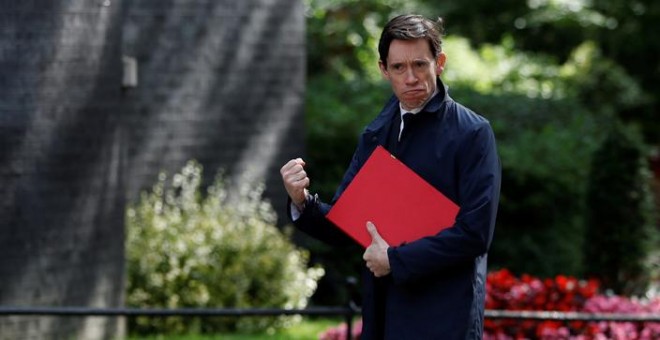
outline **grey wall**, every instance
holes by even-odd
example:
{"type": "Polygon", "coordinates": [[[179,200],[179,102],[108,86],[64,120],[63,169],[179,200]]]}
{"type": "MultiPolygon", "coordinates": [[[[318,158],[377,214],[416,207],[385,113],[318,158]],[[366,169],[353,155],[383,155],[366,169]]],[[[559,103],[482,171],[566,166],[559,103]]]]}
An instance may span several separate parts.
{"type": "Polygon", "coordinates": [[[305,59],[304,40],[304,16],[302,2],[297,0],[219,1],[212,0],[192,2],[169,0],[145,0],[133,2],[128,6],[123,38],[124,53],[137,59],[139,67],[139,86],[127,95],[132,99],[127,119],[132,127],[128,149],[131,175],[128,179],[131,198],[136,197],[134,190],[154,181],[153,168],[177,170],[186,159],[195,158],[204,164],[208,179],[222,166],[231,176],[242,176],[250,180],[267,180],[269,197],[278,197],[272,202],[282,208],[284,193],[276,176],[283,161],[301,152],[303,143],[302,128],[305,59]]]}
{"type": "MultiPolygon", "coordinates": [[[[123,1],[51,0],[3,1],[0,19],[0,304],[20,306],[119,306],[123,304],[124,274],[124,234],[123,215],[126,202],[151,186],[160,170],[175,171],[193,157],[204,165],[208,180],[220,166],[237,181],[266,181],[268,195],[278,210],[283,209],[283,194],[277,172],[284,161],[303,152],[302,117],[304,86],[304,14],[301,0],[205,1],[159,0],[123,1]],[[139,86],[125,91],[121,90],[122,55],[134,56],[138,62],[139,86]]],[[[110,338],[123,332],[121,321],[111,318],[13,317],[0,317],[0,338],[110,338]]]]}

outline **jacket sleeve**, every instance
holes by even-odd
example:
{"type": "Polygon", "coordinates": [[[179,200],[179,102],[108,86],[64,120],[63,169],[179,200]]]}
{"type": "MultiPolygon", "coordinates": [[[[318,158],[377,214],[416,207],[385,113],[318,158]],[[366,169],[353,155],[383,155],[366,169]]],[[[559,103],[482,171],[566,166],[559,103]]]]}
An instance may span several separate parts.
{"type": "MultiPolygon", "coordinates": [[[[352,180],[359,169],[358,151],[356,149],[349,167],[345,173],[341,183],[335,194],[331,204],[324,203],[318,197],[318,195],[312,195],[308,198],[304,208],[299,218],[293,223],[296,228],[317,239],[328,244],[336,246],[345,246],[356,243],[353,239],[343,232],[330,221],[325,216],[329,211],[334,203],[352,180]]],[[[289,197],[287,207],[287,215],[291,219],[291,202],[289,197]]]]}
{"type": "Polygon", "coordinates": [[[501,175],[501,165],[497,153],[494,135],[488,122],[480,122],[468,133],[457,151],[458,163],[457,167],[458,201],[460,208],[454,225],[433,236],[426,237],[397,247],[389,247],[388,252],[393,279],[396,284],[403,284],[418,280],[457,265],[474,263],[475,258],[486,253],[492,241],[499,198],[501,175]]]}

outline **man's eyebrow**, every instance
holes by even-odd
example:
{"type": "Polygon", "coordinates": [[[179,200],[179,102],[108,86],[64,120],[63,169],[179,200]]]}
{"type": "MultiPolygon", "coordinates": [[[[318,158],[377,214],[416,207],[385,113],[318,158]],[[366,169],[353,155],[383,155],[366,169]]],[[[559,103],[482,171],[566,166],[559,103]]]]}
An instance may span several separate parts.
{"type": "Polygon", "coordinates": [[[417,57],[419,58],[412,58],[404,60],[392,60],[388,62],[391,64],[396,64],[394,63],[402,64],[408,62],[420,62],[418,61],[430,62],[427,58],[421,57],[417,57]]]}

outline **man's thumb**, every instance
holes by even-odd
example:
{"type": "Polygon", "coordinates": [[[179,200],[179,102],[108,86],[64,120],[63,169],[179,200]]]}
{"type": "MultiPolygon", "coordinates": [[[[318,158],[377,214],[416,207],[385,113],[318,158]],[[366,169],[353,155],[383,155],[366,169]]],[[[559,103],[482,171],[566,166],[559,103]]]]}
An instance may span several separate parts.
{"type": "Polygon", "coordinates": [[[369,220],[366,224],[367,229],[372,238],[372,240],[380,239],[381,237],[378,232],[375,225],[370,221],[369,220]]]}

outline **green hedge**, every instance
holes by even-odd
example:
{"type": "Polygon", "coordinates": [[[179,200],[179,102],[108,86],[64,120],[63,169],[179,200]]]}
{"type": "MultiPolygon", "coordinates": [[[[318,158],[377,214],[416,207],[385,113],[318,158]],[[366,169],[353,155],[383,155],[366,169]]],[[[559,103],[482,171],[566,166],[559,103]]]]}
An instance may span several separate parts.
{"type": "Polygon", "coordinates": [[[651,250],[658,247],[658,235],[653,233],[653,202],[650,186],[651,175],[645,156],[644,145],[641,141],[641,134],[636,130],[615,125],[595,154],[591,168],[591,174],[586,197],[588,206],[587,219],[586,265],[588,273],[600,279],[605,287],[613,290],[617,293],[641,295],[645,293],[648,285],[650,272],[647,263],[651,250]]]}
{"type": "MultiPolygon", "coordinates": [[[[161,174],[151,192],[143,193],[139,201],[129,206],[126,216],[127,226],[127,258],[128,276],[127,305],[137,307],[183,308],[192,307],[220,308],[225,307],[304,308],[324,271],[320,268],[307,268],[308,253],[293,246],[287,234],[283,234],[275,225],[276,216],[270,204],[261,199],[263,186],[245,186],[229,189],[220,175],[205,193],[201,190],[202,167],[194,162],[190,162],[168,182],[166,174],[161,174]]],[[[138,318],[129,320],[130,333],[174,333],[230,331],[234,330],[249,331],[274,329],[299,320],[295,317],[251,318],[207,318],[203,323],[187,318],[172,317],[168,318],[138,318]]]]}
{"type": "Polygon", "coordinates": [[[488,95],[466,88],[455,89],[455,98],[488,118],[493,126],[502,163],[502,189],[496,229],[489,260],[492,268],[507,268],[517,273],[528,273],[541,276],[553,276],[559,274],[580,275],[583,271],[582,261],[584,241],[584,195],[591,155],[602,137],[596,119],[572,99],[550,100],[511,94],[488,95]]]}

